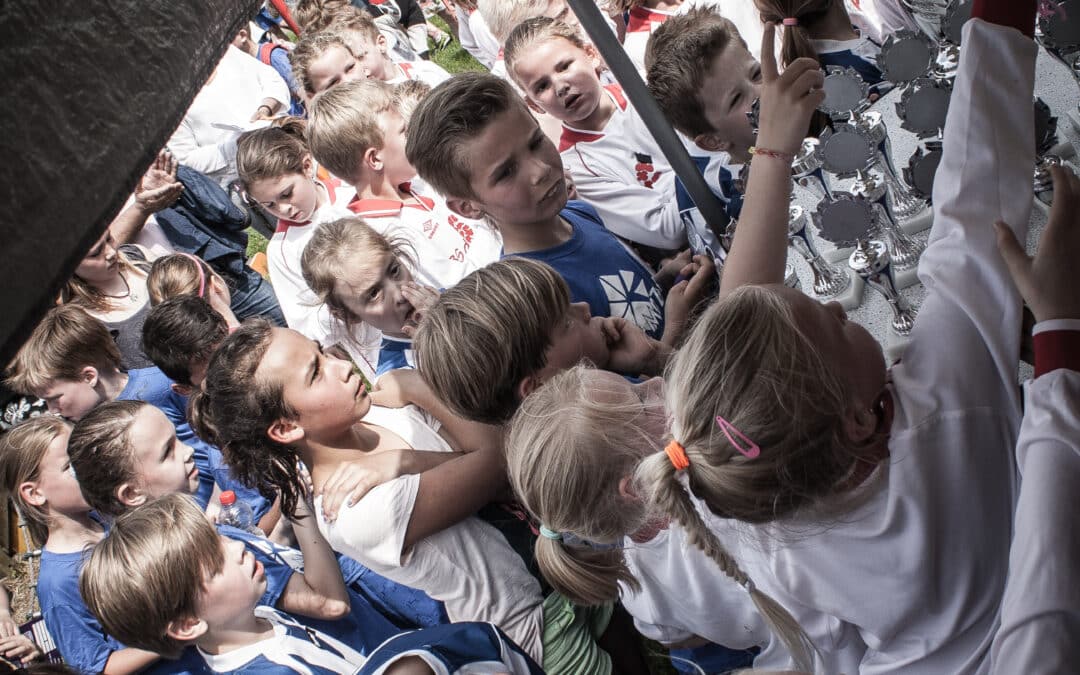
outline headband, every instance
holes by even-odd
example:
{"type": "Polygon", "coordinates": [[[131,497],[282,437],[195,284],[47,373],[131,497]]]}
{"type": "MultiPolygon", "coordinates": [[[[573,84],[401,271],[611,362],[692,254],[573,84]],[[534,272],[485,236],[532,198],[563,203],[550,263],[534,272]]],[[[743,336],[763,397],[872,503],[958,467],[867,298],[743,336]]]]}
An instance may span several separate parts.
{"type": "Polygon", "coordinates": [[[179,252],[179,254],[195,262],[199,275],[199,286],[198,297],[203,298],[205,293],[206,279],[203,267],[203,261],[194,255],[184,252],[179,252]]]}

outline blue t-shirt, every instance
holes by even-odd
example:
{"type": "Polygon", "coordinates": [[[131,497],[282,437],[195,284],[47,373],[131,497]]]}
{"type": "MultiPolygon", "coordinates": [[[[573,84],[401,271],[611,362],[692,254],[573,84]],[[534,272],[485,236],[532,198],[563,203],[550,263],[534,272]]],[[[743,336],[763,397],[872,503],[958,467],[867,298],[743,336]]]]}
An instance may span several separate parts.
{"type": "Polygon", "coordinates": [[[257,492],[232,479],[219,450],[199,439],[191,428],[186,417],[187,399],[171,389],[172,381],[156,367],[128,370],[128,383],[118,396],[116,400],[139,400],[153,405],[161,410],[175,427],[178,440],[190,446],[194,453],[194,461],[199,471],[199,489],[193,496],[201,508],[205,509],[210,499],[216,481],[223,490],[233,490],[238,498],[251,506],[256,522],[270,510],[272,504],[257,492]]]}
{"type": "Polygon", "coordinates": [[[352,558],[341,554],[337,554],[338,561],[344,580],[350,591],[364,598],[400,630],[409,630],[438,625],[450,622],[443,603],[433,599],[421,590],[403,585],[378,574],[352,558]]]}
{"type": "Polygon", "coordinates": [[[390,370],[405,368],[410,369],[415,369],[415,356],[412,340],[401,338],[388,337],[384,335],[381,343],[376,370],[376,377],[390,370]]]}
{"type": "MultiPolygon", "coordinates": [[[[54,553],[43,549],[41,557],[37,593],[46,627],[54,639],[65,662],[78,670],[86,672],[102,672],[112,652],[126,648],[123,644],[105,633],[100,624],[88,610],[79,592],[79,574],[88,552],[54,553]]],[[[161,660],[141,671],[148,674],[183,673],[199,674],[211,672],[193,647],[184,650],[178,660],[161,660]]]]}
{"type": "Polygon", "coordinates": [[[572,302],[587,302],[593,316],[624,318],[640,327],[652,338],[661,339],[664,328],[664,300],[662,292],[644,263],[607,229],[593,207],[581,201],[569,201],[560,215],[573,226],[572,238],[562,244],[545,250],[520,253],[514,255],[546,263],[556,270],[568,284],[572,302]]]}
{"type": "MultiPolygon", "coordinates": [[[[493,624],[474,622],[461,622],[405,633],[390,640],[371,655],[358,675],[380,675],[398,660],[408,656],[419,656],[436,672],[451,675],[461,672],[464,667],[485,664],[495,665],[500,664],[507,667],[489,671],[519,675],[542,675],[544,671],[527,655],[493,624]]],[[[469,672],[490,672],[475,670],[470,668],[469,672]]]]}

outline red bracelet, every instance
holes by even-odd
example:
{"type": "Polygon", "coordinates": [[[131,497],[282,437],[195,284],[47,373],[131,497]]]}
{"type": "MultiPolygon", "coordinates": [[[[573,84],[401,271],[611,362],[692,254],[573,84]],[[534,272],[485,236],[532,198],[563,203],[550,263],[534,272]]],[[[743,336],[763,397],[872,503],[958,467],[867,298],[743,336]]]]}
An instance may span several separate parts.
{"type": "Polygon", "coordinates": [[[770,157],[789,163],[794,162],[794,156],[793,154],[755,146],[751,146],[749,149],[749,155],[760,155],[770,157]]]}

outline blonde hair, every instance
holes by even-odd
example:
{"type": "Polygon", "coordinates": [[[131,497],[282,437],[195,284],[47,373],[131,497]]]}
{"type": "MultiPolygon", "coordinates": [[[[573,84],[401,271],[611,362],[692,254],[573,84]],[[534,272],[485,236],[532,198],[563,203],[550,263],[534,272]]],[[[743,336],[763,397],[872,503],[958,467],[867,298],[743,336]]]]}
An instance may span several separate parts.
{"type": "Polygon", "coordinates": [[[403,239],[384,236],[373,229],[361,217],[355,216],[336,220],[319,225],[304,249],[301,259],[302,274],[305,281],[321,302],[327,305],[334,317],[342,321],[350,330],[358,319],[341,300],[341,294],[356,292],[340,283],[346,270],[359,269],[365,271],[372,270],[384,254],[409,264],[413,262],[408,243],[403,239]]]}
{"type": "Polygon", "coordinates": [[[381,148],[384,142],[383,132],[379,124],[379,114],[396,108],[392,86],[379,81],[367,80],[342,83],[316,96],[311,102],[308,109],[309,116],[307,138],[310,149],[316,160],[333,174],[355,184],[361,175],[363,153],[370,148],[381,148]]]}
{"type": "Polygon", "coordinates": [[[290,62],[297,85],[309,96],[317,94],[308,76],[311,65],[325,54],[327,50],[336,46],[342,48],[355,59],[358,49],[364,45],[355,40],[356,34],[375,42],[380,35],[376,26],[362,11],[351,8],[360,14],[338,23],[332,28],[305,34],[290,53],[290,62]]]}
{"type": "Polygon", "coordinates": [[[104,373],[121,369],[120,351],[106,326],[77,305],[64,305],[50,310],[36,327],[10,364],[5,384],[14,391],[27,394],[39,391],[55,380],[75,381],[80,379],[82,369],[91,366],[104,373]]]}
{"type": "Polygon", "coordinates": [[[620,495],[620,480],[633,474],[637,462],[662,439],[650,438],[641,419],[642,409],[635,397],[634,405],[604,400],[598,395],[603,388],[588,376],[596,370],[580,365],[555,375],[522,402],[509,427],[506,448],[507,470],[514,492],[528,511],[550,529],[563,534],[560,541],[541,536],[535,541],[536,558],[541,572],[557,591],[579,604],[595,605],[619,599],[619,581],[638,591],[640,586],[627,567],[621,546],[624,537],[639,529],[648,521],[647,505],[620,495]]]}
{"type": "Polygon", "coordinates": [[[419,103],[431,92],[432,88],[429,84],[420,80],[406,80],[394,85],[393,96],[397,108],[407,125],[419,103]]]}
{"type": "Polygon", "coordinates": [[[123,483],[136,483],[139,479],[135,459],[135,449],[130,438],[131,430],[139,411],[152,405],[139,400],[121,400],[105,403],[95,408],[74,426],[69,443],[68,452],[73,469],[79,478],[82,494],[91,508],[107,517],[116,517],[130,508],[119,499],[117,490],[123,483]]]}
{"type": "Polygon", "coordinates": [[[154,261],[147,279],[147,288],[151,305],[155,306],[166,300],[184,295],[199,295],[200,284],[203,288],[202,297],[206,297],[211,279],[218,277],[215,271],[202,259],[190,254],[175,253],[159,258],[154,261]]]}
{"type": "Polygon", "coordinates": [[[423,318],[414,341],[421,375],[439,398],[456,413],[470,420],[499,425],[510,420],[518,406],[518,384],[525,378],[541,370],[546,363],[545,352],[550,345],[552,331],[568,310],[570,301],[569,290],[563,278],[546,264],[522,258],[508,258],[474,271],[444,293],[423,318]]]}
{"type": "Polygon", "coordinates": [[[345,18],[358,14],[364,14],[363,10],[353,6],[349,0],[299,0],[292,13],[304,36],[307,36],[338,24],[345,18]]]}
{"type": "Polygon", "coordinates": [[[305,174],[304,159],[310,155],[305,138],[306,121],[297,117],[275,118],[271,126],[246,132],[237,139],[236,169],[244,192],[249,192],[253,184],[259,180],[274,179],[290,174],[305,174]]]}
{"type": "Polygon", "coordinates": [[[97,618],[105,632],[129,646],[156,652],[168,658],[177,658],[187,644],[166,634],[171,622],[197,617],[198,604],[207,582],[222,569],[224,562],[220,537],[190,497],[172,493],[131,510],[115,520],[106,536],[94,547],[80,575],[79,588],[88,609],[97,618]]]}
{"type": "Polygon", "coordinates": [[[41,462],[51,444],[58,436],[72,427],[60,417],[49,415],[42,415],[20,423],[0,437],[0,489],[5,490],[26,525],[34,547],[41,548],[48,538],[49,518],[42,508],[25,501],[19,488],[22,483],[38,481],[41,462]]]}
{"type": "Polygon", "coordinates": [[[546,10],[549,0],[478,0],[477,7],[492,34],[501,45],[506,42],[510,34],[518,24],[527,19],[539,16],[546,10]]]}
{"type": "Polygon", "coordinates": [[[521,87],[521,83],[516,74],[516,65],[519,59],[526,57],[530,49],[537,43],[560,38],[583,50],[587,49],[588,44],[582,36],[579,30],[563,22],[545,17],[532,17],[516,25],[506,39],[503,53],[507,72],[521,87]]]}

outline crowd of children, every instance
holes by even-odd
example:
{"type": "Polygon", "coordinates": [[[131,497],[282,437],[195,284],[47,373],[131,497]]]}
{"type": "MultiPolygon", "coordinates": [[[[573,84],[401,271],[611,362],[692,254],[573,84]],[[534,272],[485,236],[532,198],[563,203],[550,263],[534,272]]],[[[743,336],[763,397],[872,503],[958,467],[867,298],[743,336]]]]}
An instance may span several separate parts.
{"type": "MultiPolygon", "coordinates": [[[[65,664],[80,673],[648,674],[647,639],[660,643],[679,672],[954,673],[1067,672],[1080,658],[1080,602],[1073,512],[1080,473],[1080,301],[1068,267],[1080,250],[1080,178],[1054,167],[1054,203],[1037,257],[1025,255],[1031,196],[1035,0],[975,0],[964,40],[934,193],[935,223],[918,273],[928,292],[902,361],[888,365],[876,340],[840,308],[785,285],[792,158],[820,124],[826,66],[852,67],[879,96],[890,90],[875,62],[883,35],[915,24],[896,0],[611,0],[597,4],[738,230],[704,227],[666,156],[564,0],[299,0],[287,21],[301,30],[291,42],[265,13],[239,34],[121,213],[90,249],[4,375],[6,387],[48,408],[0,435],[0,489],[14,505],[41,554],[36,596],[65,664]],[[439,15],[488,72],[447,73],[429,60],[427,15],[439,15]],[[1034,313],[1035,378],[1016,386],[1023,303],[1034,313]],[[246,263],[247,226],[272,222],[264,277],[246,263]]],[[[14,627],[0,591],[0,655],[15,665],[38,652],[14,627]]]]}

